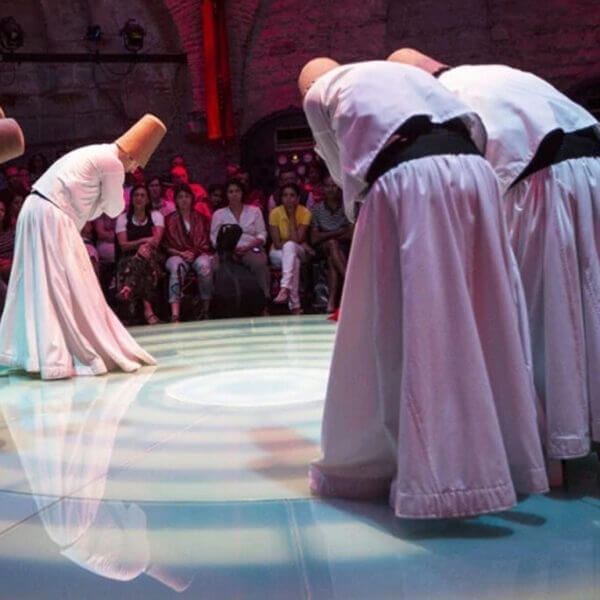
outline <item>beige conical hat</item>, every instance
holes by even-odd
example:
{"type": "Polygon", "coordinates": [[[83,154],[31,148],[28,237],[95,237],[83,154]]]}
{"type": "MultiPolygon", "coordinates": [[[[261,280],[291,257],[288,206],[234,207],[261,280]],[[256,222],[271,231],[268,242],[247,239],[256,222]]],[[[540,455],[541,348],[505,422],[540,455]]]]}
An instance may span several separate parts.
{"type": "Polygon", "coordinates": [[[395,51],[388,57],[388,61],[411,65],[422,69],[432,74],[436,73],[440,69],[448,65],[446,65],[412,48],[403,48],[395,51]]]}
{"type": "Polygon", "coordinates": [[[310,88],[317,79],[324,74],[329,71],[340,66],[338,62],[330,58],[324,57],[319,57],[312,60],[305,64],[300,73],[298,80],[298,87],[303,98],[310,88]]]}
{"type": "Polygon", "coordinates": [[[146,165],[166,133],[167,129],[163,122],[152,114],[146,114],[116,141],[119,148],[137,162],[143,169],[146,165]]]}
{"type": "Polygon", "coordinates": [[[23,133],[17,122],[14,119],[0,118],[0,164],[24,154],[25,142],[23,133]]]}

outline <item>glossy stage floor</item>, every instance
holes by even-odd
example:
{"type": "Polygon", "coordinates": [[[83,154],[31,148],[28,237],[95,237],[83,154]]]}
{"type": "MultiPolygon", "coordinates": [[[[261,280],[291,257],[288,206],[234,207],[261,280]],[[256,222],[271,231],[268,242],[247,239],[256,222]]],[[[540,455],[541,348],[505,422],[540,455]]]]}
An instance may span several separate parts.
{"type": "Polygon", "coordinates": [[[591,458],[571,468],[578,483],[573,491],[526,499],[513,510],[465,521],[407,521],[394,518],[388,505],[311,499],[307,487],[307,463],[318,455],[321,414],[335,326],[319,316],[163,325],[133,329],[134,336],[159,359],[160,367],[135,373],[48,383],[20,374],[0,377],[0,599],[215,599],[463,600],[467,599],[594,600],[600,599],[600,500],[591,458]]]}

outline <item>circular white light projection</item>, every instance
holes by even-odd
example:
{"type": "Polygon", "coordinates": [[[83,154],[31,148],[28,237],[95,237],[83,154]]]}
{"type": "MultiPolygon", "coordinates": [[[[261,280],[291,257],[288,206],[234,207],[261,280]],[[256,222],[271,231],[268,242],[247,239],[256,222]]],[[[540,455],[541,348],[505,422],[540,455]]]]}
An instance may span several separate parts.
{"type": "Polygon", "coordinates": [[[166,392],[168,396],[182,402],[204,405],[238,407],[272,406],[318,402],[324,401],[328,374],[328,369],[293,367],[288,368],[263,368],[222,371],[185,379],[167,387],[166,392]]]}

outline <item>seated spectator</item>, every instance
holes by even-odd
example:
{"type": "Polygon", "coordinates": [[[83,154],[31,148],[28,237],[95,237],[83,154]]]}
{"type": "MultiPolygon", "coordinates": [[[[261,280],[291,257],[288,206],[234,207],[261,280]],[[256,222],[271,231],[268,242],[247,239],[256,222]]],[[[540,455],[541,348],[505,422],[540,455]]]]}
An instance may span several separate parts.
{"type": "Polygon", "coordinates": [[[7,186],[7,190],[10,196],[16,192],[16,191],[20,191],[21,193],[26,194],[26,191],[22,184],[22,182],[19,167],[15,165],[10,165],[5,168],[4,173],[6,181],[7,186]]]}
{"type": "Polygon", "coordinates": [[[208,189],[208,204],[213,215],[215,211],[220,209],[227,205],[227,202],[225,198],[225,186],[221,184],[211,184],[208,189]]]}
{"type": "Polygon", "coordinates": [[[290,183],[292,183],[296,185],[300,191],[299,204],[305,206],[315,204],[311,194],[299,187],[299,180],[298,175],[294,167],[289,167],[281,170],[278,179],[278,187],[268,199],[267,205],[269,213],[276,207],[281,205],[281,194],[284,186],[290,183]]]}
{"type": "Polygon", "coordinates": [[[160,321],[154,312],[153,305],[158,299],[158,286],[162,271],[163,258],[158,250],[164,230],[164,219],[158,211],[151,211],[148,191],[144,185],[135,185],[131,191],[131,203],[126,213],[122,213],[117,219],[115,231],[117,236],[119,252],[117,267],[117,279],[118,299],[128,304],[129,314],[133,314],[137,301],[142,300],[145,321],[149,324],[155,324],[160,321]]]}
{"type": "Polygon", "coordinates": [[[250,179],[250,174],[239,167],[235,167],[235,173],[229,178],[239,180],[242,184],[246,192],[244,200],[245,204],[258,207],[264,213],[267,207],[267,203],[266,198],[262,190],[252,187],[250,179]]]}
{"type": "Polygon", "coordinates": [[[81,231],[81,235],[96,275],[99,276],[99,259],[98,252],[95,245],[95,233],[93,221],[87,221],[81,231]]]}
{"type": "Polygon", "coordinates": [[[111,218],[107,214],[103,214],[93,221],[96,238],[96,248],[98,252],[99,263],[104,263],[111,264],[115,262],[115,238],[116,218],[111,218]]]}
{"type": "Polygon", "coordinates": [[[134,172],[125,174],[125,179],[123,192],[124,200],[124,205],[125,211],[129,208],[131,192],[134,187],[140,185],[145,185],[145,178],[143,169],[139,166],[134,172]]]}
{"type": "Polygon", "coordinates": [[[19,179],[22,187],[26,195],[30,193],[31,189],[31,180],[29,170],[25,167],[21,167],[19,170],[19,179]]]}
{"type": "Polygon", "coordinates": [[[32,155],[28,163],[28,167],[30,175],[30,181],[33,183],[48,169],[49,165],[47,158],[41,152],[36,154],[32,155]]]}
{"type": "MultiPolygon", "coordinates": [[[[166,190],[166,196],[167,200],[174,201],[175,189],[179,184],[185,184],[189,186],[192,192],[195,203],[206,199],[208,195],[204,187],[198,183],[190,183],[188,169],[184,166],[180,165],[172,167],[170,174],[171,180],[171,187],[166,190]]],[[[205,210],[202,208],[201,212],[205,210]]]]}
{"type": "Polygon", "coordinates": [[[103,214],[93,221],[99,265],[98,272],[101,286],[107,298],[112,298],[116,291],[115,264],[116,256],[115,252],[116,238],[115,231],[117,218],[110,218],[107,214],[103,214]]]}
{"type": "Polygon", "coordinates": [[[303,187],[308,194],[306,207],[312,212],[315,206],[316,206],[323,200],[323,169],[319,162],[313,162],[308,166],[307,173],[307,178],[303,187]]]}
{"type": "Polygon", "coordinates": [[[11,222],[11,226],[15,227],[21,210],[27,194],[21,185],[18,183],[13,187],[11,188],[11,192],[9,196],[9,203],[8,203],[11,222]]]}
{"type": "Polygon", "coordinates": [[[5,200],[0,200],[0,279],[6,283],[8,282],[13,258],[15,238],[15,229],[12,223],[9,208],[5,200]]]}
{"type": "Polygon", "coordinates": [[[158,176],[152,176],[149,180],[147,185],[150,197],[151,206],[151,210],[158,211],[165,217],[174,212],[176,209],[174,202],[167,200],[163,192],[162,182],[158,176]]]}
{"type": "Polygon", "coordinates": [[[345,276],[347,260],[353,229],[345,215],[341,192],[329,175],[324,179],[323,190],[323,201],[316,205],[312,213],[311,240],[316,249],[327,257],[328,265],[328,282],[329,294],[327,308],[327,313],[333,313],[336,308],[336,303],[342,281],[345,276]]]}
{"type": "Polygon", "coordinates": [[[214,318],[230,318],[259,316],[266,308],[267,300],[256,279],[249,269],[239,262],[239,258],[236,253],[236,249],[243,234],[241,226],[235,224],[223,224],[218,231],[216,244],[219,260],[219,267],[215,275],[214,287],[211,312],[214,318]]]}
{"type": "Polygon", "coordinates": [[[216,211],[213,216],[211,226],[211,243],[216,247],[218,234],[223,224],[238,224],[242,230],[242,234],[238,242],[235,252],[241,262],[253,273],[263,292],[266,299],[270,298],[270,272],[265,248],[267,233],[261,210],[257,207],[244,204],[244,189],[241,183],[235,179],[228,182],[226,188],[227,206],[216,211]]]}
{"type": "Polygon", "coordinates": [[[274,300],[275,303],[288,303],[290,310],[293,314],[301,314],[301,310],[299,294],[300,272],[300,263],[305,260],[311,251],[305,244],[307,229],[311,221],[311,214],[309,210],[299,204],[300,196],[300,188],[294,183],[287,183],[281,189],[282,205],[272,210],[269,216],[270,231],[273,244],[270,253],[271,262],[276,267],[282,269],[282,275],[280,291],[274,300]]]}
{"type": "Polygon", "coordinates": [[[184,278],[190,269],[194,270],[197,276],[199,294],[201,301],[201,319],[208,318],[213,286],[212,266],[213,258],[210,248],[210,223],[206,216],[193,210],[192,206],[194,198],[190,186],[186,184],[179,184],[175,190],[176,211],[168,216],[166,220],[164,245],[169,256],[166,265],[169,275],[169,301],[171,308],[171,322],[178,322],[180,318],[181,287],[184,278]]]}
{"type": "Polygon", "coordinates": [[[177,155],[173,156],[170,162],[170,167],[171,169],[178,166],[186,167],[187,168],[184,157],[181,155],[177,155]]]}
{"type": "MultiPolygon", "coordinates": [[[[3,311],[7,289],[7,285],[11,269],[14,250],[15,238],[15,227],[17,212],[13,222],[11,207],[7,199],[0,199],[0,316],[3,311]]],[[[23,201],[22,195],[17,197],[18,199],[19,211],[23,201]]]]}

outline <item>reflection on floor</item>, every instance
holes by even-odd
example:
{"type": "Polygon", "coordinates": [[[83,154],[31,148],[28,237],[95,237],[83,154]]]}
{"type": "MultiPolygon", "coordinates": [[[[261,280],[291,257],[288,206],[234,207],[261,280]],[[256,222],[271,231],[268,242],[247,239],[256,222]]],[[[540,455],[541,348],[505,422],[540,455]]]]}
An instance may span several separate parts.
{"type": "Polygon", "coordinates": [[[132,330],[141,343],[159,359],[159,367],[135,373],[46,383],[18,373],[0,377],[0,599],[216,599],[463,600],[467,599],[592,600],[600,599],[600,493],[595,479],[598,466],[594,456],[570,466],[572,491],[525,499],[513,510],[475,519],[451,521],[410,521],[395,519],[387,505],[310,499],[306,478],[307,463],[318,455],[320,422],[335,326],[320,316],[163,325],[132,330]]]}

